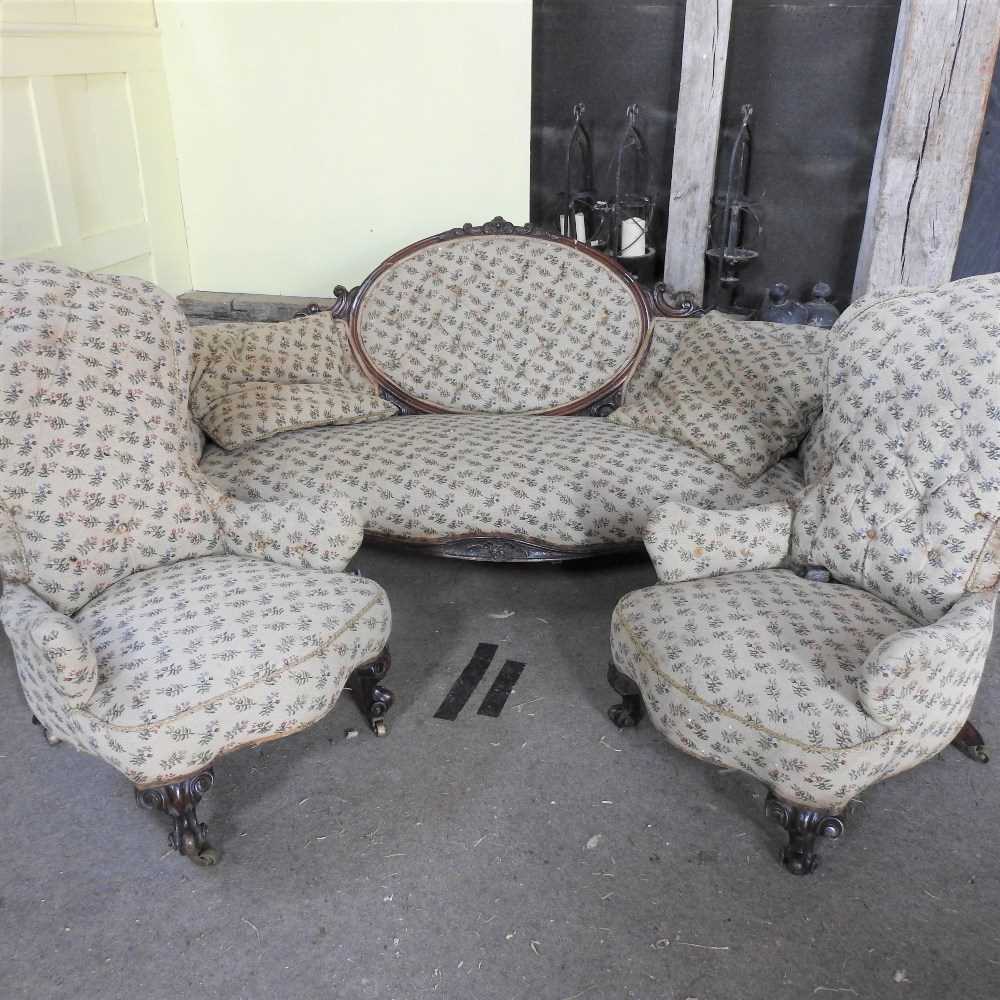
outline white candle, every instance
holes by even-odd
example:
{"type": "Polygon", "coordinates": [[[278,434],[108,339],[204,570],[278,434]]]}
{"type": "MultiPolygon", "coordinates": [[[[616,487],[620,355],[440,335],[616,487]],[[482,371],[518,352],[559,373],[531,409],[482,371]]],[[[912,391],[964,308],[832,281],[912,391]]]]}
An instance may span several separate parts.
{"type": "Polygon", "coordinates": [[[644,219],[637,217],[631,217],[623,220],[621,227],[621,249],[620,256],[624,258],[639,257],[644,256],[646,252],[645,236],[646,232],[646,224],[644,219]]]}
{"type": "Polygon", "coordinates": [[[580,242],[586,242],[587,238],[586,232],[585,215],[581,212],[576,212],[574,218],[575,232],[571,233],[567,231],[566,215],[560,214],[560,234],[566,236],[570,236],[580,242]]]}

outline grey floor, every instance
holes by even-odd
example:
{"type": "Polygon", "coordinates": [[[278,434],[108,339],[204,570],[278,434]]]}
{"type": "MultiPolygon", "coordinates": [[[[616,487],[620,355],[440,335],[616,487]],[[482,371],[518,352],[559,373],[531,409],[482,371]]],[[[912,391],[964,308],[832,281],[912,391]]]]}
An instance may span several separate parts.
{"type": "MultiPolygon", "coordinates": [[[[648,725],[618,733],[603,716],[612,696],[604,681],[609,613],[620,594],[654,581],[645,559],[546,567],[479,566],[366,547],[358,564],[389,591],[394,611],[392,732],[380,741],[366,731],[353,704],[344,699],[324,722],[305,734],[225,758],[201,813],[225,858],[216,869],[199,870],[167,852],[160,818],[135,808],[129,783],[95,759],[44,743],[24,707],[5,640],[0,649],[0,998],[287,998],[517,1000],[845,998],[997,998],[1000,994],[1000,873],[996,840],[1000,817],[1000,763],[977,765],[952,752],[867,792],[850,816],[847,838],[827,849],[822,870],[807,880],[785,875],[775,860],[781,836],[762,819],[762,787],[738,773],[720,773],[671,749],[648,725]],[[487,679],[455,722],[435,720],[433,712],[480,641],[501,645],[487,679]],[[528,664],[508,705],[497,720],[476,715],[477,703],[506,657],[528,664]]],[[[1000,678],[994,664],[981,690],[975,719],[1000,742],[1000,678]]]]}

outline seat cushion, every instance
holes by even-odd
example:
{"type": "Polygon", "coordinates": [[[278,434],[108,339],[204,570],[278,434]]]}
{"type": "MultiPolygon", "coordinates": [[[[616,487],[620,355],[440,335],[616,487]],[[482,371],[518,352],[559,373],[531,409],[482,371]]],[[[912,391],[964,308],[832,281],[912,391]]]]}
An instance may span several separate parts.
{"type": "Polygon", "coordinates": [[[352,321],[352,338],[364,364],[385,384],[417,407],[454,412],[509,413],[573,409],[623,380],[646,345],[647,311],[637,286],[608,258],[572,243],[541,235],[506,233],[459,234],[414,245],[387,260],[364,285],[352,321]]]}
{"type": "Polygon", "coordinates": [[[612,624],[612,648],[615,665],[638,683],[654,724],[673,742],[691,754],[754,774],[794,800],[839,808],[859,786],[870,784],[892,766],[899,735],[870,717],[862,708],[857,693],[867,655],[884,639],[914,625],[913,621],[875,596],[843,585],[809,581],[787,570],[767,570],[668,585],[659,584],[627,595],[615,608],[612,624]]]}
{"type": "Polygon", "coordinates": [[[194,771],[238,746],[265,741],[298,730],[321,718],[336,701],[352,669],[379,654],[389,636],[390,614],[386,595],[376,583],[352,575],[297,569],[233,555],[181,562],[137,574],[107,590],[78,613],[74,620],[97,654],[99,680],[91,701],[77,712],[71,742],[81,736],[92,751],[117,766],[138,784],[155,784],[194,771]]]}
{"type": "Polygon", "coordinates": [[[741,487],[730,472],[695,451],[649,433],[619,427],[599,418],[514,415],[426,415],[400,417],[373,424],[300,430],[229,453],[209,446],[201,467],[220,487],[243,499],[317,498],[320,484],[332,485],[355,502],[369,532],[412,541],[435,541],[468,535],[502,535],[569,549],[639,542],[649,514],[668,498],[708,507],[739,507],[781,499],[792,494],[802,484],[793,463],[778,465],[750,487],[741,487]]]}
{"type": "Polygon", "coordinates": [[[764,570],[647,588],[625,596],[614,613],[621,639],[637,646],[653,677],[783,743],[818,749],[840,749],[879,736],[885,729],[861,709],[856,692],[860,671],[870,651],[887,637],[912,626],[914,622],[875,596],[843,585],[807,580],[788,570],[764,570]]]}

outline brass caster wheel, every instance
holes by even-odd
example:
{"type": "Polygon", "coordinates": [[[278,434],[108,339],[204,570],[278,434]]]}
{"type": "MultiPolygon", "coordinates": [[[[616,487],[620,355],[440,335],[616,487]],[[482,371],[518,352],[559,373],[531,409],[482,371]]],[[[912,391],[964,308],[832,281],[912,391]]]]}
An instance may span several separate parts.
{"type": "Polygon", "coordinates": [[[387,735],[388,730],[386,720],[383,718],[373,719],[371,723],[372,729],[376,737],[383,737],[387,735]]]}

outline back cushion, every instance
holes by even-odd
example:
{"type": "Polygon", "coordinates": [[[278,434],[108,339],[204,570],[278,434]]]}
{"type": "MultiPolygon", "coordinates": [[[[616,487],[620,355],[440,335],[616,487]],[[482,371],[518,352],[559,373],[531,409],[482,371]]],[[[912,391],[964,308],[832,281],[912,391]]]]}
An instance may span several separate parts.
{"type": "Polygon", "coordinates": [[[800,561],[825,565],[836,579],[872,591],[920,621],[933,621],[945,613],[963,592],[996,588],[999,570],[997,546],[1000,498],[1000,275],[964,279],[934,290],[907,290],[861,300],[845,312],[832,332],[827,363],[821,450],[814,457],[814,476],[798,509],[793,536],[793,555],[800,561]]]}
{"type": "Polygon", "coordinates": [[[0,531],[9,536],[0,543],[3,575],[24,581],[55,608],[70,615],[107,586],[137,570],[211,552],[218,542],[204,478],[194,471],[198,451],[187,408],[191,330],[175,301],[155,286],[137,279],[88,274],[50,262],[0,261],[0,531]]]}
{"type": "Polygon", "coordinates": [[[423,245],[379,269],[364,290],[352,320],[352,334],[363,361],[383,384],[427,408],[459,412],[540,412],[569,409],[624,379],[645,346],[647,317],[639,291],[610,263],[576,247],[543,238],[512,235],[469,235],[423,245]]]}

